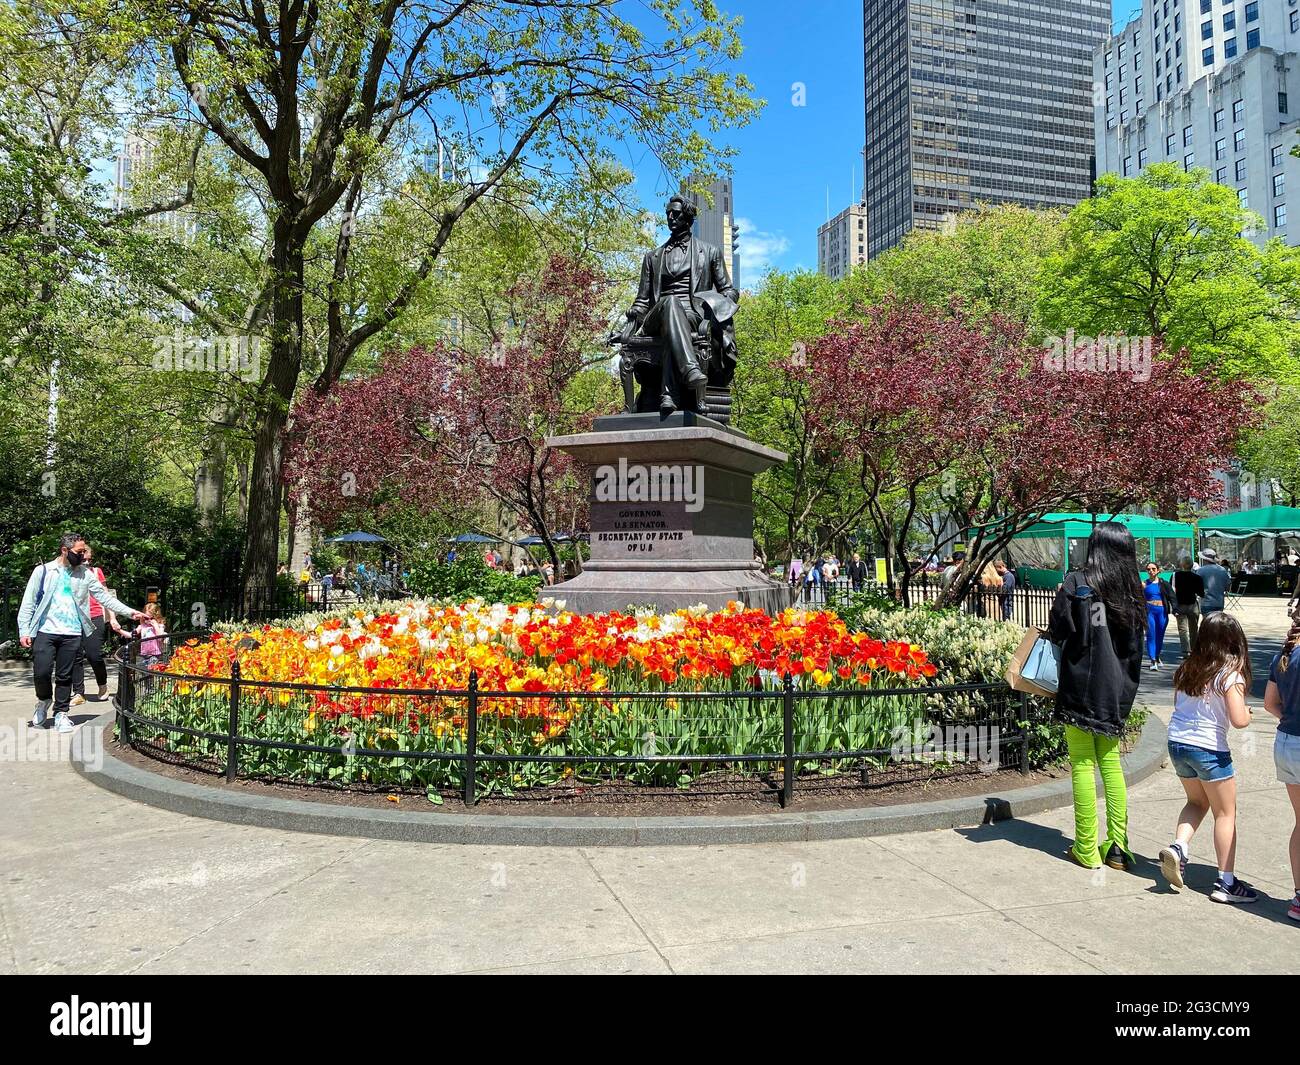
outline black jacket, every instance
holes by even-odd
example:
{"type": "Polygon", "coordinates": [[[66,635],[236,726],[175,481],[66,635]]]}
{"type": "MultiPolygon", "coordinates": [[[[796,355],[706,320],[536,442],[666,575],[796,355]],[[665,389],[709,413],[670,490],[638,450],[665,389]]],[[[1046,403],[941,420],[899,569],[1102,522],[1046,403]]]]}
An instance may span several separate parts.
{"type": "Polygon", "coordinates": [[[1078,572],[1067,573],[1050,613],[1049,638],[1062,648],[1056,704],[1057,716],[1083,730],[1115,737],[1121,736],[1137,693],[1143,658],[1143,633],[1141,628],[1135,631],[1106,616],[1101,603],[1078,572]]]}

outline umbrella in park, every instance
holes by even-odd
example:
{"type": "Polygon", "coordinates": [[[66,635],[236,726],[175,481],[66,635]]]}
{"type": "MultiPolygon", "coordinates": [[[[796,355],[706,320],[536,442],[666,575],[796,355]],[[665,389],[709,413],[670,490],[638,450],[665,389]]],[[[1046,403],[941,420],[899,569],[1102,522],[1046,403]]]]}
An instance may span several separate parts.
{"type": "Polygon", "coordinates": [[[500,542],[500,537],[491,536],[475,533],[464,533],[449,539],[449,542],[456,543],[480,543],[484,544],[500,542]]]}
{"type": "Polygon", "coordinates": [[[361,531],[354,531],[330,539],[326,542],[335,543],[387,543],[387,539],[379,535],[361,531]]]}

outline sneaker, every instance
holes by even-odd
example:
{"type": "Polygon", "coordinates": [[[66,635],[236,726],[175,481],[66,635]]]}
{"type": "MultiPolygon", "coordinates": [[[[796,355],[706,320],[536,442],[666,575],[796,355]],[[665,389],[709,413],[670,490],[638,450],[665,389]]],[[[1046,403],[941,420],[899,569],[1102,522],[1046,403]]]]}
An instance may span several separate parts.
{"type": "Polygon", "coordinates": [[[97,696],[97,701],[103,701],[107,699],[108,695],[108,684],[103,684],[98,687],[97,696]]]}
{"type": "Polygon", "coordinates": [[[73,706],[81,705],[85,703],[86,699],[83,693],[75,693],[70,700],[70,705],[73,706]]]}
{"type": "Polygon", "coordinates": [[[1153,662],[1149,665],[1149,670],[1153,672],[1159,671],[1159,667],[1157,663],[1153,662]]]}
{"type": "Polygon", "coordinates": [[[1291,902],[1287,914],[1290,919],[1300,922],[1300,891],[1298,891],[1291,902]]]}
{"type": "Polygon", "coordinates": [[[1212,901],[1231,904],[1253,903],[1258,900],[1258,892],[1240,878],[1235,878],[1231,887],[1226,887],[1221,879],[1217,879],[1210,896],[1212,901]]]}
{"type": "Polygon", "coordinates": [[[1105,864],[1109,867],[1121,871],[1129,871],[1132,863],[1128,855],[1116,844],[1112,843],[1108,851],[1105,860],[1105,864]]]}
{"type": "Polygon", "coordinates": [[[56,732],[64,734],[75,732],[75,727],[66,711],[56,714],[54,723],[56,732]]]}
{"type": "Polygon", "coordinates": [[[1188,861],[1185,851],[1178,844],[1172,844],[1160,851],[1159,858],[1162,873],[1171,886],[1180,890],[1186,886],[1184,876],[1188,861]]]}
{"type": "Polygon", "coordinates": [[[42,728],[46,727],[48,711],[52,703],[52,700],[41,700],[36,702],[33,716],[31,720],[31,727],[36,728],[42,728]]]}

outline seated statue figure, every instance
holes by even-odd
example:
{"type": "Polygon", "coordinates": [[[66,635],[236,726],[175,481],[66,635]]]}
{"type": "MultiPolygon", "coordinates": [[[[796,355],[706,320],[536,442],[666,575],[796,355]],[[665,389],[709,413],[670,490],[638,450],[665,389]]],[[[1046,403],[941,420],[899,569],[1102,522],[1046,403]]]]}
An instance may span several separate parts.
{"type": "Polygon", "coordinates": [[[636,300],[626,313],[627,325],[612,341],[622,346],[622,374],[628,410],[652,410],[656,392],[658,410],[665,415],[679,409],[708,414],[707,388],[728,388],[734,375],[736,356],[733,320],[740,292],[733,286],[720,249],[691,235],[697,209],[692,203],[677,195],[665,206],[670,239],[644,256],[636,300]],[[642,382],[642,395],[639,401],[632,396],[636,378],[642,382]]]}

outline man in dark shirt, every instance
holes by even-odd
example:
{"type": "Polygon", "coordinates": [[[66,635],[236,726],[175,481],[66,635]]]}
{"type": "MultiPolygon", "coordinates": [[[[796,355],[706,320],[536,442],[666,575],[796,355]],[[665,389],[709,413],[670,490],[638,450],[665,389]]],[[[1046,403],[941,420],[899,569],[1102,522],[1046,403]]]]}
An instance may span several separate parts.
{"type": "Polygon", "coordinates": [[[1177,620],[1180,643],[1183,657],[1188,656],[1198,634],[1201,612],[1200,600],[1205,593],[1205,582],[1201,575],[1193,570],[1191,558],[1184,556],[1180,562],[1180,568],[1171,576],[1175,599],[1174,610],[1177,620]]]}
{"type": "Polygon", "coordinates": [[[1010,621],[1012,618],[1014,602],[1014,592],[1016,585],[1016,574],[1003,562],[999,560],[994,563],[995,569],[1002,581],[1002,589],[999,595],[1001,603],[1001,613],[1003,621],[1010,621]]]}
{"type": "Polygon", "coordinates": [[[867,565],[861,558],[860,553],[854,552],[847,568],[847,574],[850,580],[853,593],[862,593],[867,574],[867,565]]]}
{"type": "Polygon", "coordinates": [[[1201,552],[1203,563],[1195,572],[1203,579],[1204,587],[1201,609],[1202,614],[1207,616],[1213,613],[1222,612],[1225,608],[1225,596],[1231,582],[1231,577],[1228,571],[1219,561],[1217,553],[1211,550],[1201,552]]]}

